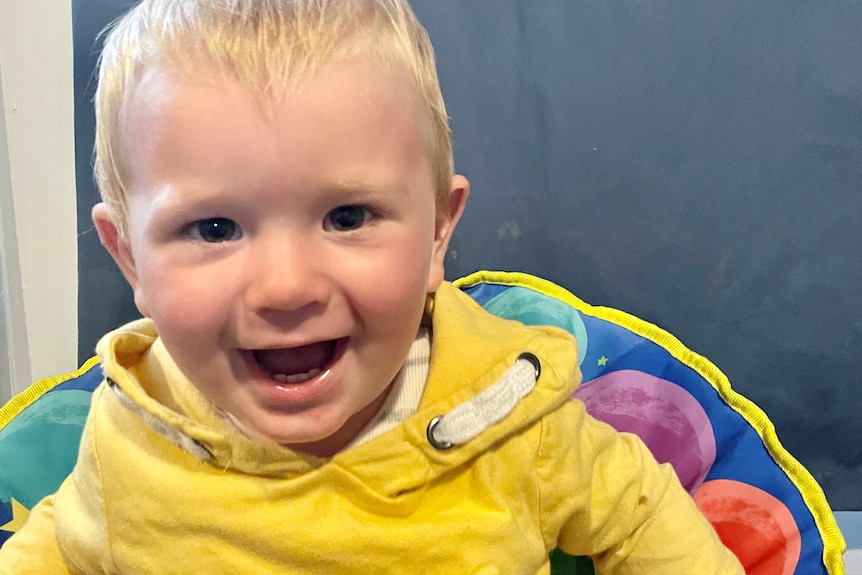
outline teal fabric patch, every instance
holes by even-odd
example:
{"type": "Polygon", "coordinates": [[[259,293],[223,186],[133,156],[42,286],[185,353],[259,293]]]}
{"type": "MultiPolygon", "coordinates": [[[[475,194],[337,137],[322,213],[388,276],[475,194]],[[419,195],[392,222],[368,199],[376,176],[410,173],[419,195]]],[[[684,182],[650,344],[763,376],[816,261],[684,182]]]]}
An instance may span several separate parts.
{"type": "Polygon", "coordinates": [[[542,294],[528,288],[514,286],[507,289],[482,304],[485,309],[496,316],[519,321],[527,325],[548,325],[564,329],[576,337],[578,344],[578,354],[579,364],[583,364],[588,348],[588,337],[585,325],[579,314],[570,306],[565,303],[542,294]]]}
{"type": "Polygon", "coordinates": [[[29,509],[47,494],[53,493],[68,474],[76,460],[81,436],[92,398],[92,392],[80,390],[59,390],[46,394],[22,412],[0,431],[0,485],[0,502],[8,504],[13,497],[29,509]]]}

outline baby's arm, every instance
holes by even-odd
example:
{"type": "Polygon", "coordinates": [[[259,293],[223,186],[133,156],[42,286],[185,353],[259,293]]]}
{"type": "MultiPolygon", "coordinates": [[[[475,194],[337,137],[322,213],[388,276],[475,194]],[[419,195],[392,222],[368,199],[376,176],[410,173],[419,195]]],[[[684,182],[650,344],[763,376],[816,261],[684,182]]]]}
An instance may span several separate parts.
{"type": "Polygon", "coordinates": [[[597,573],[604,575],[649,575],[691,573],[706,575],[744,575],[743,569],[736,557],[723,545],[712,527],[680,484],[670,465],[658,465],[646,446],[634,435],[620,433],[587,415],[582,402],[574,401],[562,407],[559,420],[548,420],[539,463],[540,475],[546,475],[542,506],[549,520],[547,526],[558,526],[558,533],[549,533],[561,549],[572,555],[590,555],[593,559],[597,573]]]}
{"type": "Polygon", "coordinates": [[[35,506],[23,528],[4,544],[0,551],[0,575],[61,574],[68,574],[69,572],[60,553],[54,529],[53,514],[53,497],[48,497],[35,506]]]}

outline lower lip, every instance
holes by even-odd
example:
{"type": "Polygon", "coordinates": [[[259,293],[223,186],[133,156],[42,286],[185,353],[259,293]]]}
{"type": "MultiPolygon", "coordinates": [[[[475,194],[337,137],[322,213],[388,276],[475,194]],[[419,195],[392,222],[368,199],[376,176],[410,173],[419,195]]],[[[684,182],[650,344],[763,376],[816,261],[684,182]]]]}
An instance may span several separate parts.
{"type": "Polygon", "coordinates": [[[305,405],[314,402],[330,392],[335,385],[337,367],[347,348],[348,338],[343,338],[338,341],[331,361],[319,374],[301,383],[284,383],[275,381],[260,369],[251,352],[243,351],[242,354],[249,371],[253,374],[255,387],[262,400],[275,407],[284,409],[301,408],[305,405]]]}

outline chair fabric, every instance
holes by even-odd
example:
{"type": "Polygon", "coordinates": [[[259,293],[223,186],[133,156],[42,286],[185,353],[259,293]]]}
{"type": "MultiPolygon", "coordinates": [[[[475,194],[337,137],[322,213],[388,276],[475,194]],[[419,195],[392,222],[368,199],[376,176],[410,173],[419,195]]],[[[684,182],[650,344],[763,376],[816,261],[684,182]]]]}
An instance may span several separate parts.
{"type": "MultiPolygon", "coordinates": [[[[732,389],[726,376],[705,358],[688,349],[672,335],[658,327],[619,310],[588,305],[560,286],[529,274],[481,271],[454,282],[490,313],[529,324],[555,325],[568,331],[578,340],[579,362],[585,380],[573,396],[585,402],[589,413],[619,429],[639,435],[660,462],[669,462],[728,547],[741,559],[748,575],[844,575],[844,541],[820,486],[806,469],[781,446],[773,426],[763,411],[732,389]]],[[[73,373],[37,381],[0,410],[0,545],[22,525],[34,504],[57,488],[73,466],[92,392],[102,381],[102,372],[95,357],[73,373]]],[[[593,571],[589,559],[569,556],[557,550],[550,555],[553,575],[590,575],[593,571]]]]}

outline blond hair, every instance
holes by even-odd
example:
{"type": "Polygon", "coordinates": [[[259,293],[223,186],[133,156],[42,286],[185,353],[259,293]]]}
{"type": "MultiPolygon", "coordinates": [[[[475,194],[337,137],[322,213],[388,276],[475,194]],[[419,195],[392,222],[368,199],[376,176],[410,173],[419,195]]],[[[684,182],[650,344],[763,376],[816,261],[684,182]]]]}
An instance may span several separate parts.
{"type": "Polygon", "coordinates": [[[109,28],[102,53],[95,99],[96,116],[95,175],[101,196],[124,240],[127,232],[127,190],[124,183],[124,167],[130,159],[123,157],[120,139],[124,106],[147,67],[160,67],[183,74],[190,74],[203,63],[210,64],[262,95],[276,96],[310,77],[316,69],[335,57],[370,54],[395,65],[403,65],[411,73],[422,101],[427,107],[433,128],[430,146],[435,173],[438,206],[446,206],[453,169],[452,148],[448,119],[439,84],[431,42],[406,0],[143,0],[109,28]]]}

